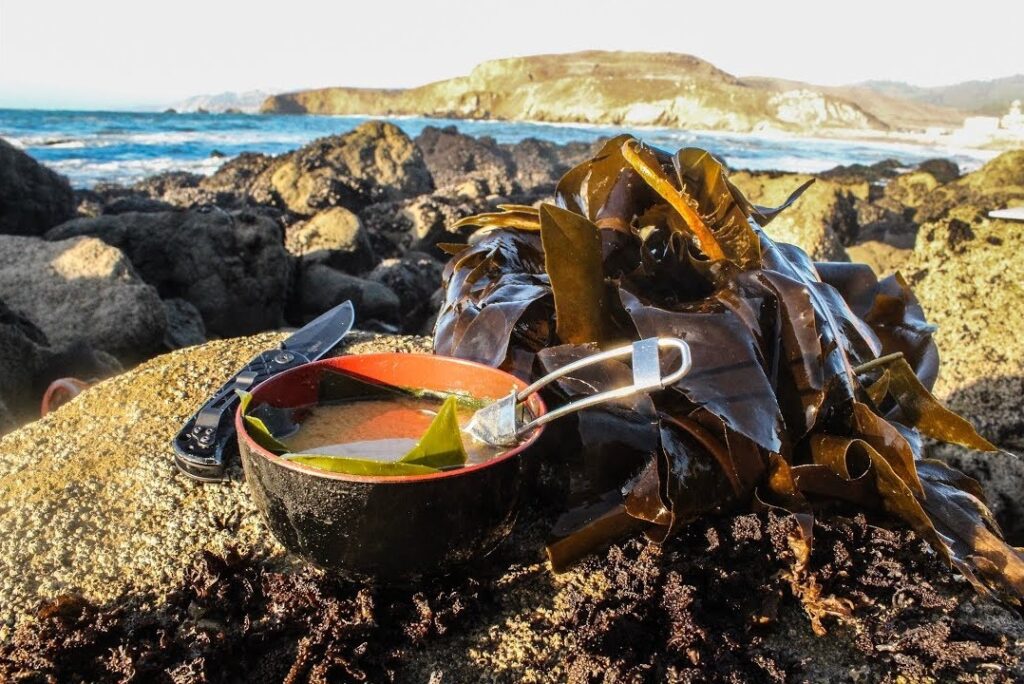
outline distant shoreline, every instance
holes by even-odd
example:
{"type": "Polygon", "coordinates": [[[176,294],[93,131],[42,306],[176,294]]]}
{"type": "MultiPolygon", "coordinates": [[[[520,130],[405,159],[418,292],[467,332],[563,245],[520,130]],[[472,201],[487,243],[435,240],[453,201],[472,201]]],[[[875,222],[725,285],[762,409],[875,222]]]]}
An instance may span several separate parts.
{"type": "Polygon", "coordinates": [[[441,117],[413,114],[334,113],[241,111],[170,111],[171,108],[105,109],[73,109],[0,107],[0,113],[8,112],[67,114],[224,117],[242,117],[267,118],[273,117],[298,118],[316,117],[349,120],[384,119],[398,121],[421,119],[469,123],[483,125],[521,124],[559,128],[604,129],[610,131],[674,131],[698,134],[709,137],[731,136],[764,139],[857,142],[869,142],[920,147],[946,147],[951,150],[989,151],[995,153],[1024,147],[1024,133],[1015,137],[1010,135],[994,138],[961,134],[961,129],[945,129],[939,136],[920,130],[884,130],[831,128],[812,128],[803,132],[769,128],[754,131],[720,128],[681,127],[652,124],[609,123],[593,121],[552,121],[541,119],[519,118],[513,119],[494,117],[482,118],[449,116],[441,117]]]}

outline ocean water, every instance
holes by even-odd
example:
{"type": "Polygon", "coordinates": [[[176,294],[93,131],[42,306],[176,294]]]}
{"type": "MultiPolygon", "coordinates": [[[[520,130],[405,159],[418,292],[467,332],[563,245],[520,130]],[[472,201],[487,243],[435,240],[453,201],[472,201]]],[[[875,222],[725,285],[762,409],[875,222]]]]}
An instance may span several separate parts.
{"type": "MultiPolygon", "coordinates": [[[[302,115],[190,114],[0,109],[0,136],[66,176],[75,187],[90,187],[99,182],[130,183],[158,172],[180,170],[209,174],[231,157],[246,151],[277,154],[294,149],[318,137],[347,132],[369,117],[302,115]]],[[[773,135],[733,134],[652,128],[643,130],[606,126],[565,125],[519,122],[450,120],[402,116],[391,120],[412,137],[429,125],[440,126],[454,125],[461,132],[476,136],[489,136],[505,144],[532,137],[560,143],[593,140],[627,131],[665,148],[696,146],[711,150],[734,168],[756,170],[773,169],[814,173],[842,164],[869,164],[892,157],[910,166],[930,157],[945,157],[957,161],[966,171],[975,168],[994,155],[990,152],[877,142],[866,142],[773,135]]]]}

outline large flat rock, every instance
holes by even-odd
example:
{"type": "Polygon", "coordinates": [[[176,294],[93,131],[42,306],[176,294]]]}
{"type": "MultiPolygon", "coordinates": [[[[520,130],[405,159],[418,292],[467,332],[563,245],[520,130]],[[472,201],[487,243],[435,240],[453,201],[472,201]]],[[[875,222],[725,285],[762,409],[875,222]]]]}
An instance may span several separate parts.
{"type": "MultiPolygon", "coordinates": [[[[105,602],[132,590],[161,592],[179,583],[196,552],[234,547],[261,558],[280,559],[284,553],[263,526],[245,488],[240,467],[236,462],[225,485],[201,485],[177,472],[170,444],[179,427],[210,394],[254,355],[281,342],[285,334],[269,333],[247,338],[219,341],[158,357],[133,370],[94,386],[63,408],[0,439],[0,625],[11,624],[40,601],[75,589],[91,600],[105,602]]],[[[352,333],[339,351],[354,353],[374,351],[427,351],[430,345],[421,338],[352,333]]]]}

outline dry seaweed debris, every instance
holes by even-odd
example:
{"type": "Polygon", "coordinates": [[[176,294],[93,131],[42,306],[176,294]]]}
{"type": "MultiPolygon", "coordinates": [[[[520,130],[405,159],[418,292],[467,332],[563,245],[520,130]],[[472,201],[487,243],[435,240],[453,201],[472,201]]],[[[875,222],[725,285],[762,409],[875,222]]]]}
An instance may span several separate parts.
{"type": "MultiPolygon", "coordinates": [[[[994,592],[1014,604],[1024,598],[1024,556],[1005,542],[976,482],[943,464],[922,458],[922,436],[996,452],[967,422],[941,406],[929,392],[939,368],[932,330],[907,283],[898,275],[879,281],[865,265],[815,264],[796,246],[773,242],[761,229],[807,187],[798,188],[783,206],[771,209],[752,205],[729,180],[722,164],[706,151],[688,147],[672,155],[624,135],[610,140],[595,157],[570,170],[557,185],[555,204],[499,207],[499,211],[461,219],[460,224],[482,226],[464,247],[446,246],[452,256],[444,272],[446,297],[435,328],[435,352],[502,367],[526,379],[620,341],[667,334],[685,339],[691,347],[695,369],[676,385],[654,396],[580,414],[578,431],[586,466],[573,476],[573,501],[580,504],[558,524],[548,553],[557,570],[630,529],[642,528],[653,542],[663,543],[696,517],[721,510],[776,508],[795,514],[801,525],[791,544],[809,553],[814,512],[839,501],[890,514],[908,524],[982,593],[994,592]]],[[[604,390],[629,371],[623,364],[611,363],[559,383],[557,400],[604,390]]],[[[825,605],[810,577],[799,594],[815,612],[843,609],[825,605]]]]}
{"type": "Polygon", "coordinates": [[[21,682],[321,682],[495,681],[644,682],[927,681],[1004,682],[1021,680],[1024,642],[1020,616],[993,603],[975,601],[965,583],[949,573],[911,530],[883,530],[863,515],[816,517],[816,545],[806,562],[823,595],[838,596],[857,609],[847,624],[834,627],[841,639],[817,640],[806,630],[786,598],[791,583],[793,516],[768,513],[702,517],[659,546],[630,540],[587,558],[573,582],[559,590],[564,605],[539,616],[522,615],[523,603],[542,602],[554,589],[534,571],[545,512],[534,512],[499,551],[491,567],[410,588],[380,589],[336,581],[308,569],[282,575],[255,558],[201,554],[178,589],[157,603],[147,596],[127,596],[103,607],[69,595],[48,604],[0,644],[0,681],[21,682]],[[509,622],[529,623],[529,632],[505,642],[509,622]],[[468,651],[493,653],[481,661],[468,651]]]}

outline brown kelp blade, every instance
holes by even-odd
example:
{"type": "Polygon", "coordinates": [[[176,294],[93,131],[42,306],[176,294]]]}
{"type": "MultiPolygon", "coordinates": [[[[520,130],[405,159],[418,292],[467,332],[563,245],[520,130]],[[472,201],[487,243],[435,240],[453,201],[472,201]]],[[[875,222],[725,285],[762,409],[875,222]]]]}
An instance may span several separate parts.
{"type": "Polygon", "coordinates": [[[476,226],[484,229],[499,228],[512,228],[522,230],[540,230],[540,221],[538,208],[519,205],[499,205],[499,211],[495,212],[473,215],[461,219],[452,225],[452,229],[460,229],[465,227],[476,226]]]}
{"type": "Polygon", "coordinates": [[[783,422],[777,400],[756,352],[756,345],[749,332],[732,313],[727,311],[706,313],[674,312],[643,304],[631,293],[620,291],[623,304],[641,337],[674,336],[685,340],[690,347],[693,358],[693,369],[676,384],[675,388],[697,406],[701,406],[720,418],[731,430],[741,433],[769,451],[779,451],[783,445],[780,435],[783,422]]]}
{"type": "Polygon", "coordinates": [[[919,463],[919,470],[926,494],[923,505],[948,547],[948,552],[957,568],[980,590],[992,588],[1009,601],[1019,604],[1024,596],[1024,554],[1005,542],[986,505],[980,488],[976,482],[939,461],[925,460],[919,463]]]}
{"type": "Polygon", "coordinates": [[[609,305],[604,284],[600,230],[585,217],[546,203],[540,209],[541,236],[547,272],[550,278],[555,305],[556,331],[562,341],[568,343],[604,342],[611,327],[609,305]]]}
{"type": "Polygon", "coordinates": [[[888,378],[886,390],[895,400],[899,406],[902,419],[925,435],[944,442],[984,451],[998,451],[997,447],[979,435],[971,423],[943,406],[938,401],[921,382],[905,358],[900,357],[887,364],[883,376],[888,378]]]}
{"type": "Polygon", "coordinates": [[[760,250],[759,239],[749,223],[750,208],[737,201],[738,192],[727,182],[724,166],[708,152],[697,148],[685,148],[678,151],[672,159],[676,174],[681,187],[696,204],[698,214],[706,220],[725,256],[743,268],[753,268],[760,265],[760,250]]]}
{"type": "MultiPolygon", "coordinates": [[[[710,261],[717,261],[730,258],[730,254],[724,249],[717,236],[701,215],[699,204],[685,189],[675,186],[651,149],[634,140],[628,140],[622,144],[622,154],[624,158],[637,173],[676,213],[683,221],[675,225],[692,240],[696,248],[710,261]]],[[[737,261],[741,267],[746,264],[737,261]]]]}
{"type": "MultiPolygon", "coordinates": [[[[608,141],[593,158],[582,163],[567,172],[557,184],[555,193],[556,203],[561,207],[584,216],[596,222],[615,190],[636,184],[636,174],[631,172],[622,157],[621,148],[624,142],[633,139],[630,135],[620,135],[608,141]]],[[[623,211],[629,211],[633,207],[623,206],[623,211]]]]}

